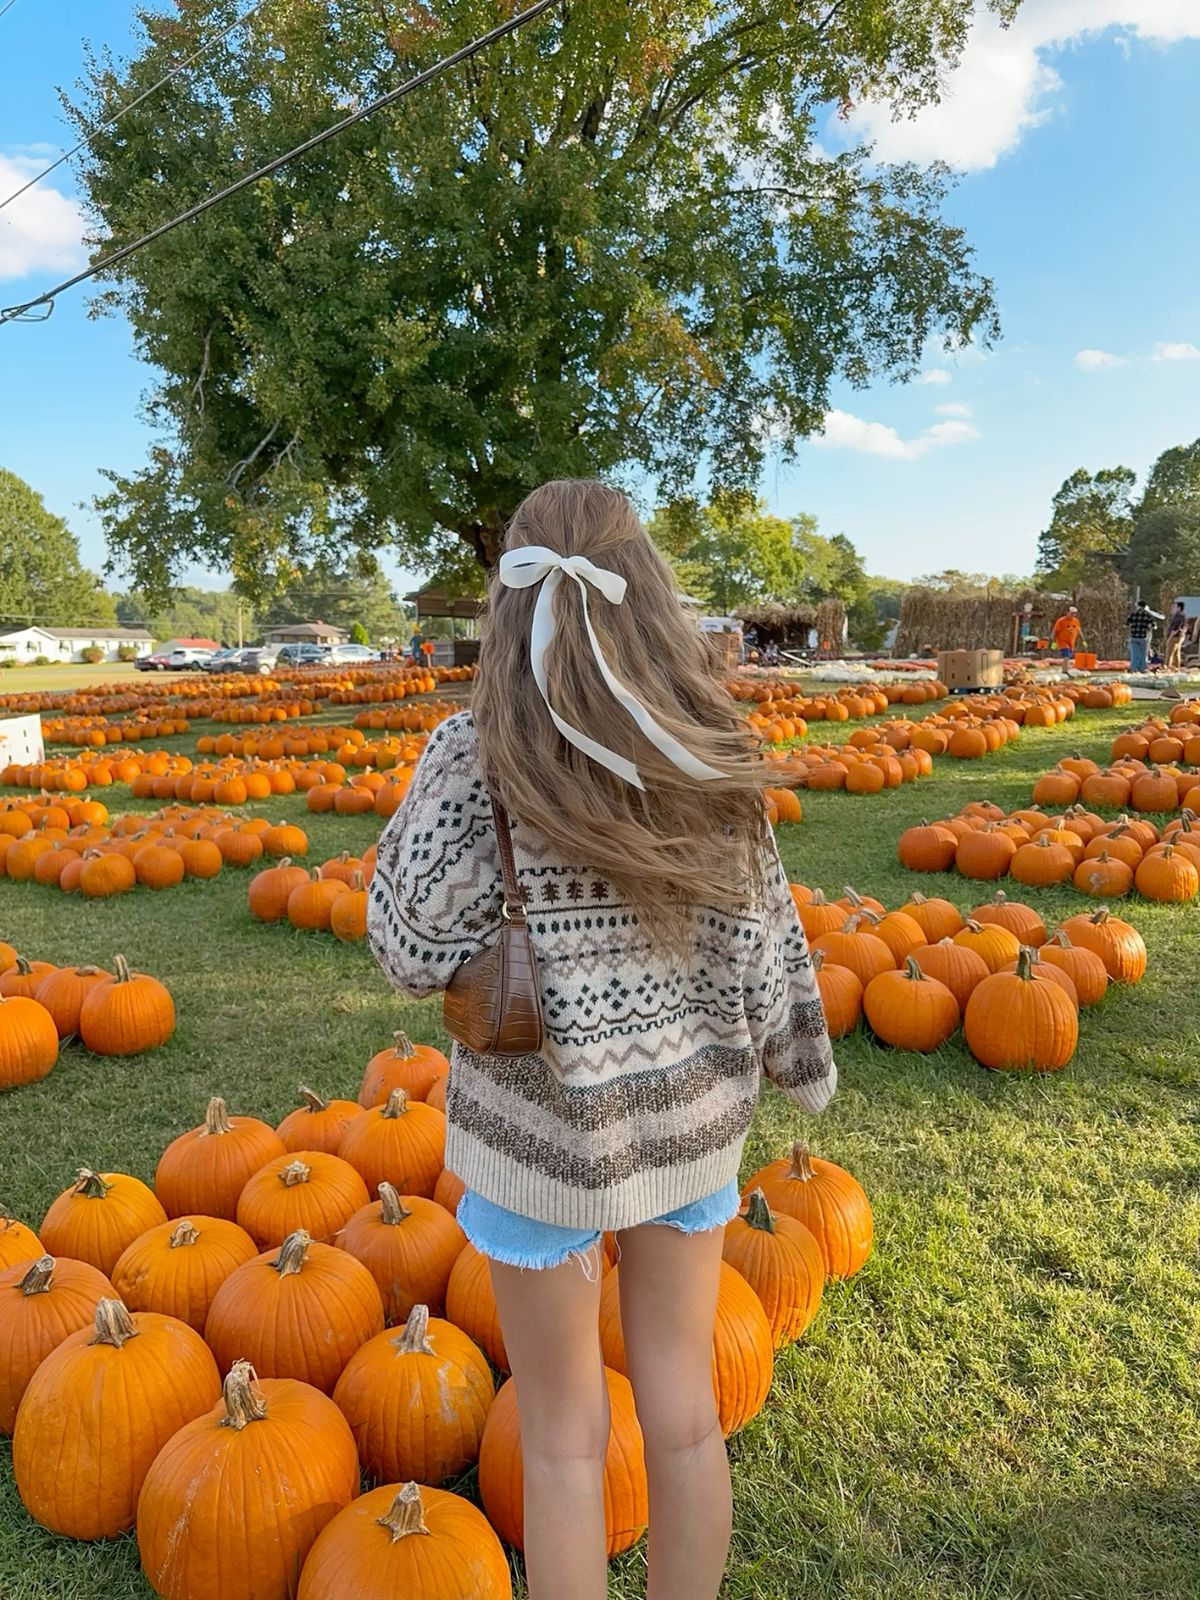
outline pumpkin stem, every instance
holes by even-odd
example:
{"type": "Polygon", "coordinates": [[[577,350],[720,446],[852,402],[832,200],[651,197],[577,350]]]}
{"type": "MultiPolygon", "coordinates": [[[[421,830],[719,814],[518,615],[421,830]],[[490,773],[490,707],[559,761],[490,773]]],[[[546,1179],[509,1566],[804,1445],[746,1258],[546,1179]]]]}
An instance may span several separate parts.
{"type": "Polygon", "coordinates": [[[909,955],[905,960],[905,973],[908,981],[919,982],[927,981],[920,965],[913,956],[909,955]]]}
{"type": "Polygon", "coordinates": [[[392,1184],[384,1181],[378,1184],[378,1194],[381,1205],[381,1220],[385,1225],[392,1226],[399,1225],[413,1214],[405,1208],[398,1192],[392,1184]]]}
{"type": "Polygon", "coordinates": [[[1035,952],[1029,947],[1021,946],[1019,952],[1016,964],[1016,977],[1026,981],[1032,981],[1034,976],[1033,969],[1035,952]]]}
{"type": "Polygon", "coordinates": [[[846,885],[843,888],[844,897],[849,900],[856,911],[864,909],[862,897],[850,886],[846,885]]]}
{"type": "Polygon", "coordinates": [[[823,906],[829,904],[822,890],[818,888],[813,891],[811,904],[815,906],[823,906]]]}
{"type": "Polygon", "coordinates": [[[276,862],[275,870],[282,870],[291,866],[292,862],[291,858],[285,856],[276,862]]]}
{"type": "Polygon", "coordinates": [[[846,934],[852,934],[857,933],[862,926],[865,919],[863,914],[850,915],[840,931],[846,934]]]}
{"type": "Polygon", "coordinates": [[[269,1265],[275,1268],[281,1277],[300,1273],[304,1265],[307,1250],[312,1241],[310,1234],[303,1228],[289,1235],[283,1242],[278,1255],[269,1265]]]}
{"type": "Polygon", "coordinates": [[[969,931],[973,934],[981,933],[984,926],[972,918],[968,918],[965,922],[965,930],[969,931]]]}
{"type": "Polygon", "coordinates": [[[32,1262],[17,1286],[24,1296],[50,1292],[52,1276],[55,1264],[53,1256],[45,1255],[32,1262]]]}
{"type": "Polygon", "coordinates": [[[825,954],[823,950],[813,948],[810,951],[810,957],[815,971],[819,973],[823,969],[825,958],[825,954]]]}
{"type": "Polygon", "coordinates": [[[799,1141],[793,1145],[791,1161],[791,1170],[788,1175],[791,1178],[806,1182],[812,1180],[815,1176],[811,1155],[806,1143],[799,1141]]]}
{"type": "Polygon", "coordinates": [[[217,1095],[208,1101],[202,1133],[206,1135],[226,1134],[232,1131],[225,1100],[217,1095]]]}
{"type": "Polygon", "coordinates": [[[394,1046],[395,1054],[405,1060],[409,1060],[413,1058],[416,1052],[408,1035],[403,1030],[397,1030],[394,1034],[394,1046]]]}
{"type": "Polygon", "coordinates": [[[111,1187],[98,1172],[91,1169],[84,1168],[79,1170],[78,1176],[74,1191],[78,1195],[96,1199],[104,1199],[111,1187]]]}
{"type": "Polygon", "coordinates": [[[21,976],[27,976],[31,974],[32,969],[29,960],[21,955],[17,955],[15,963],[15,970],[21,976]]]}
{"type": "Polygon", "coordinates": [[[200,1233],[189,1218],[183,1218],[176,1225],[169,1238],[169,1248],[174,1249],[184,1246],[194,1245],[200,1239],[200,1233]]]}
{"type": "Polygon", "coordinates": [[[131,981],[131,973],[125,958],[119,954],[114,957],[114,976],[113,981],[119,983],[126,983],[131,981]]]}
{"type": "Polygon", "coordinates": [[[1096,925],[1101,926],[1107,923],[1111,916],[1111,912],[1109,907],[1106,905],[1099,908],[1092,916],[1090,920],[1096,925]]]}
{"type": "Polygon", "coordinates": [[[1068,936],[1061,927],[1046,939],[1046,945],[1055,945],[1065,949],[1073,948],[1068,936]]]}
{"type": "Polygon", "coordinates": [[[94,1321],[94,1334],[90,1344],[109,1344],[120,1350],[128,1340],[138,1336],[138,1330],[133,1324],[127,1307],[119,1299],[103,1298],[97,1304],[94,1321]]]}
{"type": "Polygon", "coordinates": [[[927,897],[923,895],[920,891],[914,891],[910,897],[910,903],[920,905],[927,903],[927,897]]]}
{"type": "Polygon", "coordinates": [[[264,1397],[254,1387],[258,1376],[249,1361],[237,1360],[233,1365],[223,1384],[223,1398],[227,1413],[219,1425],[240,1431],[251,1423],[265,1419],[268,1413],[264,1397]]]}
{"type": "Polygon", "coordinates": [[[408,1096],[402,1087],[396,1087],[390,1092],[386,1103],[382,1109],[381,1116],[387,1119],[393,1119],[408,1113],[408,1096]]]}
{"type": "Polygon", "coordinates": [[[353,892],[364,892],[366,887],[365,880],[363,874],[360,870],[355,870],[352,875],[350,887],[353,892]]]}
{"type": "Polygon", "coordinates": [[[404,1328],[399,1336],[392,1341],[395,1348],[402,1353],[436,1354],[428,1338],[429,1308],[422,1304],[416,1304],[411,1310],[404,1328]]]}
{"type": "Polygon", "coordinates": [[[389,1530],[393,1544],[402,1538],[416,1534],[428,1535],[430,1531],[425,1523],[419,1487],[415,1482],[410,1482],[400,1490],[388,1512],[377,1520],[379,1525],[389,1530]]]}
{"type": "Polygon", "coordinates": [[[773,1234],[775,1230],[773,1219],[762,1188],[757,1188],[750,1194],[744,1219],[750,1227],[773,1234]]]}
{"type": "Polygon", "coordinates": [[[996,906],[1002,906],[1006,904],[1008,898],[1005,892],[1001,890],[997,890],[993,897],[992,904],[996,906]]]}
{"type": "Polygon", "coordinates": [[[311,1168],[298,1158],[280,1170],[279,1177],[286,1187],[292,1187],[309,1181],[311,1176],[311,1168]]]}
{"type": "Polygon", "coordinates": [[[298,1090],[305,1108],[313,1114],[327,1110],[330,1102],[319,1094],[304,1085],[300,1085],[298,1090]]]}

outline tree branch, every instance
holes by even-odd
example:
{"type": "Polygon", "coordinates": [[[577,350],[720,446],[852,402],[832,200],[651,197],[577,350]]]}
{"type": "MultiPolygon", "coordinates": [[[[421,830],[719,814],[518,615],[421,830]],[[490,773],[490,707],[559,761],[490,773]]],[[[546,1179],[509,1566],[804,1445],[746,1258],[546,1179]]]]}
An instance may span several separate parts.
{"type": "Polygon", "coordinates": [[[282,419],[276,419],[268,432],[259,442],[249,456],[238,463],[233,470],[227,481],[229,489],[234,489],[245,471],[247,471],[262,452],[270,443],[280,428],[282,419]]]}
{"type": "Polygon", "coordinates": [[[205,409],[204,384],[208,374],[210,365],[211,343],[217,324],[213,322],[205,333],[200,371],[191,390],[191,405],[203,418],[205,409]]]}

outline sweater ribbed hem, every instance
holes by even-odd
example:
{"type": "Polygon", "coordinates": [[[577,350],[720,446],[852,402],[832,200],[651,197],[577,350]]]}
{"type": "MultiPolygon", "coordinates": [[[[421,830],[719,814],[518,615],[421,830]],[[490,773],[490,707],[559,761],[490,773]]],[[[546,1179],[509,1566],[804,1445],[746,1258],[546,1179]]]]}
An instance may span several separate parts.
{"type": "Polygon", "coordinates": [[[665,1168],[638,1171],[622,1182],[592,1191],[559,1184],[513,1162],[512,1157],[497,1151],[452,1124],[447,1128],[446,1165],[471,1189],[497,1205],[538,1221],[570,1228],[611,1231],[643,1225],[710,1196],[737,1179],[745,1135],[695,1161],[665,1168]]]}
{"type": "Polygon", "coordinates": [[[837,1064],[831,1058],[826,1076],[814,1082],[804,1083],[783,1089],[789,1098],[808,1111],[818,1113],[824,1110],[832,1099],[836,1091],[838,1080],[837,1064]]]}

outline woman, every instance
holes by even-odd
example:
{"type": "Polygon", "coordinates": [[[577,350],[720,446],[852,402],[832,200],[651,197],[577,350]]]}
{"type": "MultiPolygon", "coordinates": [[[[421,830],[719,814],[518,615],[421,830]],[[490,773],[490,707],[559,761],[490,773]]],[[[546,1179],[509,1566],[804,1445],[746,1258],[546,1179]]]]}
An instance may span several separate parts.
{"type": "Polygon", "coordinates": [[[514,515],[493,583],[473,710],[441,724],[380,844],[368,925],[374,953],[396,987],[418,997],[442,990],[459,965],[495,940],[501,917],[501,876],[486,771],[511,821],[516,863],[540,974],[547,1037],[537,1056],[481,1057],[456,1046],[447,1096],[447,1163],[467,1185],[458,1220],[488,1259],[521,1409],[526,1570],[532,1600],[600,1600],[606,1591],[603,1467],[610,1422],[597,1332],[602,1231],[618,1234],[624,1345],[644,1438],[650,1491],[649,1600],[713,1600],[720,1586],[731,1528],[730,1480],[711,1384],[711,1346],[724,1224],[738,1211],[738,1165],[762,1069],[808,1111],[823,1109],[837,1081],[810,958],[759,795],[764,772],[749,759],[745,724],[712,674],[702,640],[679,604],[673,580],[624,496],[593,481],[555,481],[530,494],[514,515]]]}

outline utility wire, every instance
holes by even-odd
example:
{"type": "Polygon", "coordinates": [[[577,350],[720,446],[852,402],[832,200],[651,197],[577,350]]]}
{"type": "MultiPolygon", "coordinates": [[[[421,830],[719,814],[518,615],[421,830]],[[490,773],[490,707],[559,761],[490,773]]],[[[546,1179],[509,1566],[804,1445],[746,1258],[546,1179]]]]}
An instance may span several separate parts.
{"type": "Polygon", "coordinates": [[[550,9],[559,0],[536,0],[536,3],[413,76],[409,80],[288,151],[242,177],[81,272],[27,302],[0,309],[0,325],[15,320],[45,321],[52,314],[57,296],[111,268],[184,223],[189,222],[229,198],[269,176],[294,159],[310,151],[434,79],[452,67],[476,55],[496,41],[512,34],[550,9]],[[29,315],[43,305],[46,309],[39,318],[29,315]]]}
{"type": "Polygon", "coordinates": [[[7,0],[7,3],[0,7],[0,17],[3,17],[6,13],[16,2],[16,0],[7,0]]]}
{"type": "MultiPolygon", "coordinates": [[[[192,53],[134,99],[97,123],[78,143],[0,202],[0,212],[90,143],[99,132],[117,122],[217,44],[250,19],[264,4],[266,0],[256,0],[256,3],[219,33],[208,38],[192,53]]],[[[16,0],[8,0],[10,6],[16,0]]]]}

